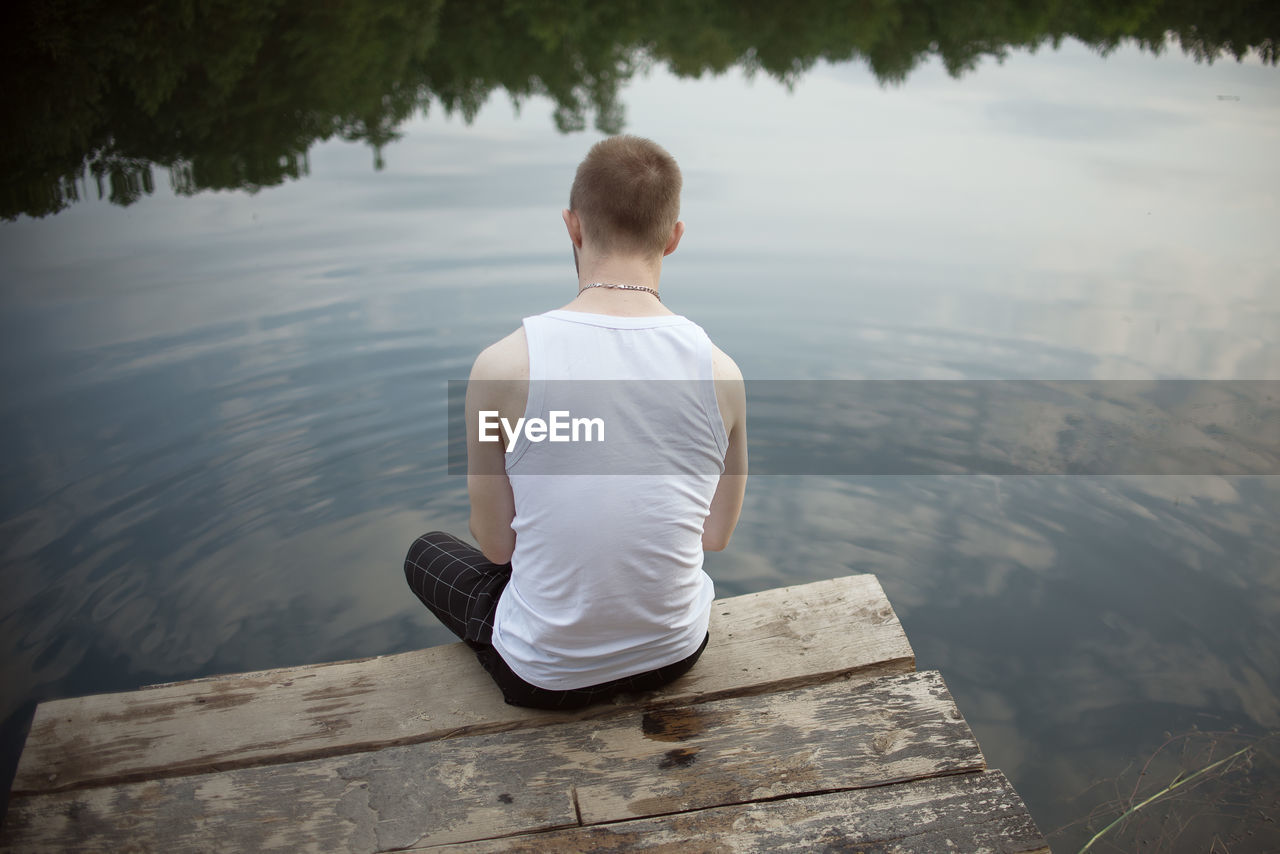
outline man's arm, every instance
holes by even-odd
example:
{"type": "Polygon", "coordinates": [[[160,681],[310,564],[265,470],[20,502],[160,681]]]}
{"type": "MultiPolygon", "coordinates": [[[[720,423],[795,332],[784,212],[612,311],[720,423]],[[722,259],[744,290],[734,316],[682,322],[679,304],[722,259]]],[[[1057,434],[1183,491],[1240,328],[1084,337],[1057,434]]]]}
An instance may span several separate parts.
{"type": "Polygon", "coordinates": [[[466,395],[466,414],[468,477],[468,493],[471,507],[469,528],[481,551],[487,559],[499,564],[508,563],[515,548],[515,533],[511,526],[515,513],[514,498],[505,467],[506,434],[499,428],[488,432],[499,437],[497,442],[480,442],[480,411],[494,412],[513,423],[524,414],[528,382],[528,356],[524,331],[520,329],[483,351],[473,364],[466,395]]]}
{"type": "Polygon", "coordinates": [[[704,527],[702,541],[704,550],[719,551],[727,547],[739,518],[745,493],[748,465],[746,425],[746,398],[744,381],[740,370],[731,358],[717,348],[713,352],[713,365],[717,399],[728,437],[725,470],[719,480],[704,527]]]}

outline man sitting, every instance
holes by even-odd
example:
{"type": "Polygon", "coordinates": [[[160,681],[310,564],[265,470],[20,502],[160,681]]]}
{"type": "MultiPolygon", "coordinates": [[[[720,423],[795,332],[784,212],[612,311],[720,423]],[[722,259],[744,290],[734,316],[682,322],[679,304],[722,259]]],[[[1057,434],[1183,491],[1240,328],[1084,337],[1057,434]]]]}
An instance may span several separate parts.
{"type": "Polygon", "coordinates": [[[471,505],[470,529],[480,549],[444,532],[418,537],[405,560],[406,579],[419,599],[475,652],[510,704],[553,709],[579,708],[623,691],[652,690],[688,672],[705,648],[714,585],[703,570],[703,550],[725,549],[741,511],[747,470],[745,396],[741,372],[698,325],[664,307],[658,294],[663,258],[675,251],[685,230],[679,216],[681,173],[672,156],[650,140],[620,135],[596,143],[578,168],[564,218],[578,271],[577,296],[562,308],[524,319],[521,328],[484,350],[474,363],[467,390],[468,489],[471,505]],[[600,427],[599,448],[584,441],[547,441],[545,423],[572,411],[585,405],[600,427]],[[543,421],[540,431],[519,429],[543,421]]]}

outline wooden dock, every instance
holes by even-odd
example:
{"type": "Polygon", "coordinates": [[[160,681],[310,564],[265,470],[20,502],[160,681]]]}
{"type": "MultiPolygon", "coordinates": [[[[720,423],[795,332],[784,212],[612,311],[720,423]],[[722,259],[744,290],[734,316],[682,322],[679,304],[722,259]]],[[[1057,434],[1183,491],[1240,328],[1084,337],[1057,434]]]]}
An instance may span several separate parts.
{"type": "Polygon", "coordinates": [[[903,629],[874,576],[858,575],[716,601],[707,651],[691,672],[665,689],[574,713],[550,713],[509,707],[462,643],[363,660],[207,678],[120,693],[51,701],[39,705],[16,776],[0,843],[3,851],[393,851],[443,848],[462,851],[741,851],[1048,852],[1047,846],[1016,792],[1000,772],[990,769],[938,672],[918,672],[903,629]]]}

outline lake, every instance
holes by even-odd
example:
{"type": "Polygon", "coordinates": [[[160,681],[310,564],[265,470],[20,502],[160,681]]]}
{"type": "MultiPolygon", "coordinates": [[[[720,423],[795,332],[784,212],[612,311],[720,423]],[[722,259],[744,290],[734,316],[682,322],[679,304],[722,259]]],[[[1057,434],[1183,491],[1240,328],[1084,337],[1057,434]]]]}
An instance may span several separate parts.
{"type": "MultiPolygon", "coordinates": [[[[529,315],[567,303],[577,285],[560,215],[577,162],[602,134],[624,130],[659,140],[683,167],[685,238],[663,271],[663,301],[701,323],[748,377],[754,476],[731,548],[706,559],[720,597],[860,572],[878,575],[925,669],[939,668],[993,766],[1006,772],[1056,849],[1075,851],[1140,791],[1147,793],[1280,729],[1280,168],[1280,79],[1275,11],[1259,3],[1218,19],[1206,3],[1040,13],[955,3],[939,19],[921,5],[802,4],[787,15],[764,5],[588,6],[557,16],[517,3],[340,4],[323,12],[284,3],[168,16],[7,12],[30,37],[11,58],[0,247],[3,475],[0,534],[3,762],[9,780],[37,701],[213,674],[392,653],[452,640],[405,588],[401,567],[409,542],[431,528],[466,533],[466,482],[448,467],[448,382],[465,379],[475,354],[529,315]]],[[[1274,740],[1173,803],[1148,809],[1113,842],[1205,850],[1215,835],[1234,852],[1275,849],[1280,833],[1264,818],[1280,787],[1274,740]]]]}

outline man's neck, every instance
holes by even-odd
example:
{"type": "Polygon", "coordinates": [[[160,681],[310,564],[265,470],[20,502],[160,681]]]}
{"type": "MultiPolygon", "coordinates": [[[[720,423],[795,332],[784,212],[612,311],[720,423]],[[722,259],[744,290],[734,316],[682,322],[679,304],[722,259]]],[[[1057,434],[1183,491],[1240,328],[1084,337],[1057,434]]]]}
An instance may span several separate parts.
{"type": "Polygon", "coordinates": [[[621,284],[658,291],[661,274],[661,258],[655,263],[645,258],[636,256],[607,256],[579,265],[578,295],[562,308],[573,311],[621,316],[673,315],[654,294],[641,290],[599,287],[588,288],[592,283],[621,284]]]}

